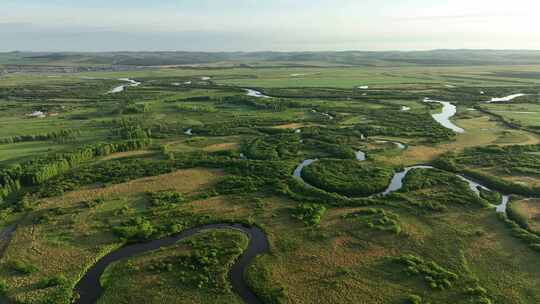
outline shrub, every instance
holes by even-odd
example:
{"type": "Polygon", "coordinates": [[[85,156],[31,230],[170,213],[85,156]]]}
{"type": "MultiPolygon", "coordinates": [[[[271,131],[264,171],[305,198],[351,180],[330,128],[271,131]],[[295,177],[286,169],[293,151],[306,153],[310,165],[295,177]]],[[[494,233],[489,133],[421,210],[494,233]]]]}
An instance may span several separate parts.
{"type": "Polygon", "coordinates": [[[161,191],[159,192],[149,193],[151,204],[154,206],[170,206],[181,203],[186,201],[185,197],[181,194],[177,192],[171,191],[161,191]]]}
{"type": "Polygon", "coordinates": [[[301,204],[293,210],[293,217],[300,220],[307,226],[319,226],[322,217],[327,209],[323,205],[315,204],[301,204]]]}
{"type": "Polygon", "coordinates": [[[179,280],[184,285],[195,288],[204,289],[212,289],[216,291],[222,291],[230,287],[226,274],[233,258],[242,253],[243,249],[242,241],[239,235],[224,231],[212,231],[199,234],[188,240],[181,241],[182,243],[191,246],[191,251],[187,254],[182,253],[178,255],[152,262],[146,267],[151,271],[160,273],[165,272],[172,272],[179,280]]]}
{"type": "Polygon", "coordinates": [[[477,302],[479,304],[492,304],[492,301],[488,298],[484,297],[480,297],[477,302]]]}
{"type": "Polygon", "coordinates": [[[257,257],[255,262],[250,265],[246,273],[245,278],[247,283],[253,291],[254,291],[264,304],[284,304],[288,303],[286,290],[281,286],[275,286],[277,282],[273,282],[271,275],[271,267],[263,262],[264,257],[257,257]]]}
{"type": "Polygon", "coordinates": [[[452,282],[458,279],[458,275],[445,269],[433,261],[429,262],[425,261],[421,258],[417,256],[411,255],[404,255],[395,259],[395,261],[400,264],[406,266],[406,272],[410,275],[423,275],[426,282],[430,288],[435,289],[444,289],[452,287],[452,282]]]}
{"type": "Polygon", "coordinates": [[[520,227],[520,225],[507,217],[501,213],[497,217],[506,224],[511,230],[513,236],[522,240],[529,245],[530,248],[536,251],[540,251],[540,236],[520,227]]]}
{"type": "Polygon", "coordinates": [[[530,226],[529,225],[529,220],[527,216],[521,213],[515,205],[516,204],[509,204],[507,209],[506,212],[509,219],[514,221],[518,224],[524,229],[529,230],[530,226]]]}
{"type": "Polygon", "coordinates": [[[257,191],[262,185],[263,181],[250,177],[232,176],[228,176],[225,178],[216,185],[216,191],[222,194],[245,193],[252,193],[257,191]]]}
{"type": "Polygon", "coordinates": [[[410,304],[422,304],[422,302],[423,302],[421,297],[417,295],[411,294],[412,295],[408,295],[408,296],[405,303],[410,304]]]}
{"type": "Polygon", "coordinates": [[[92,208],[103,204],[106,201],[102,198],[98,198],[88,201],[81,202],[88,208],[92,208]]]}
{"type": "Polygon", "coordinates": [[[378,230],[383,231],[389,231],[395,234],[401,233],[401,227],[398,221],[400,216],[392,212],[381,209],[370,208],[343,216],[346,218],[355,218],[365,223],[367,227],[378,230]]]}
{"type": "Polygon", "coordinates": [[[218,111],[215,107],[207,105],[193,105],[183,104],[179,104],[175,106],[179,112],[184,112],[205,113],[214,113],[218,111]]]}
{"type": "Polygon", "coordinates": [[[455,153],[448,153],[443,155],[435,162],[438,167],[454,172],[461,172],[466,175],[481,181],[488,187],[495,189],[504,193],[512,193],[527,196],[535,196],[540,194],[540,188],[516,183],[500,178],[499,175],[504,175],[513,174],[536,177],[540,174],[540,156],[531,152],[536,152],[540,151],[540,145],[517,145],[515,146],[489,146],[470,148],[459,154],[455,153]],[[485,174],[482,170],[484,169],[495,170],[497,176],[485,174]]]}
{"type": "Polygon", "coordinates": [[[466,293],[471,295],[482,296],[487,294],[487,290],[484,288],[478,285],[477,286],[469,288],[466,289],[466,293]]]}
{"type": "Polygon", "coordinates": [[[43,278],[38,283],[38,288],[43,289],[51,287],[58,286],[66,284],[68,280],[65,276],[61,274],[61,275],[43,278]]]}
{"type": "Polygon", "coordinates": [[[0,281],[0,295],[5,295],[7,293],[8,289],[9,288],[7,283],[5,282],[7,281],[1,280],[0,281]]]}
{"type": "Polygon", "coordinates": [[[151,222],[141,217],[136,217],[125,222],[119,226],[113,228],[113,232],[119,236],[130,241],[146,240],[150,238],[156,231],[155,227],[153,226],[151,222]]]}
{"type": "Polygon", "coordinates": [[[17,260],[13,260],[15,261],[11,261],[10,266],[11,269],[19,273],[20,274],[27,275],[35,272],[39,270],[38,269],[37,267],[29,263],[17,260]]]}
{"type": "Polygon", "coordinates": [[[481,197],[489,202],[494,205],[498,205],[500,204],[502,199],[502,195],[499,192],[487,190],[481,187],[479,189],[481,197]]]}
{"type": "Polygon", "coordinates": [[[359,162],[355,160],[320,160],[305,168],[302,172],[302,177],[310,184],[318,188],[331,192],[335,192],[343,195],[356,196],[366,196],[384,191],[390,182],[393,175],[393,171],[391,167],[386,166],[369,162],[359,162]]]}
{"type": "Polygon", "coordinates": [[[278,131],[279,133],[268,136],[259,137],[249,141],[243,142],[242,149],[248,159],[263,160],[275,160],[294,157],[298,154],[299,148],[299,137],[297,134],[283,133],[285,131],[278,129],[273,129],[269,128],[264,131],[272,130],[272,132],[278,131]]]}
{"type": "Polygon", "coordinates": [[[538,244],[531,244],[530,247],[534,250],[540,252],[540,243],[536,243],[538,244]]]}

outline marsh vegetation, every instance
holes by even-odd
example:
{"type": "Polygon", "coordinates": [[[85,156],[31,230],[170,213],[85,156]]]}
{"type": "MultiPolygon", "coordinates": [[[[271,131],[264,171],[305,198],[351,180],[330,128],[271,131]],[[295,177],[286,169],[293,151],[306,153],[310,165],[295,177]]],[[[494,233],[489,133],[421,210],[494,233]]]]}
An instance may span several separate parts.
{"type": "MultiPolygon", "coordinates": [[[[64,73],[50,79],[34,73],[0,75],[0,291],[4,300],[20,303],[69,303],[78,297],[75,286],[105,257],[135,245],[148,244],[214,223],[259,229],[268,241],[269,252],[257,252],[239,273],[235,267],[252,248],[253,235],[221,226],[202,231],[174,243],[116,260],[105,268],[98,287],[104,290],[97,303],[453,303],[540,303],[540,233],[538,198],[540,194],[540,138],[535,115],[516,112],[537,112],[539,79],[534,73],[536,66],[444,66],[416,65],[410,61],[403,67],[272,67],[258,68],[158,67],[120,72],[108,71],[64,73]],[[441,104],[424,102],[425,98],[452,102],[456,109],[449,122],[466,130],[461,133],[443,126],[431,116],[442,111],[441,104]],[[495,97],[524,93],[511,101],[485,103],[495,97]],[[496,213],[495,206],[509,197],[506,213],[496,213]],[[247,289],[236,289],[236,282],[242,282],[247,289]]],[[[126,56],[126,64],[162,62],[163,58],[126,56]]],[[[90,298],[81,293],[80,303],[90,298]]]]}

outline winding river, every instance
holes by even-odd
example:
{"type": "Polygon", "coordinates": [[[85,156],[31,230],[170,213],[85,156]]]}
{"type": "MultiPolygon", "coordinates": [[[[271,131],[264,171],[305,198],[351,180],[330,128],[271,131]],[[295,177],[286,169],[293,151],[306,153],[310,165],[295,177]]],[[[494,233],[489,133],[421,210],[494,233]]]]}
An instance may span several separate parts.
{"type": "Polygon", "coordinates": [[[333,120],[334,118],[333,116],[329,114],[324,112],[320,112],[314,109],[310,110],[313,112],[311,113],[316,113],[317,115],[317,113],[328,118],[329,120],[333,120]]]}
{"type": "Polygon", "coordinates": [[[251,89],[246,89],[248,88],[244,89],[246,91],[246,95],[251,97],[262,98],[272,98],[272,97],[265,95],[259,91],[251,89]]]}
{"type": "Polygon", "coordinates": [[[433,167],[429,166],[420,165],[416,166],[406,167],[403,171],[395,173],[389,185],[386,190],[379,194],[380,195],[384,196],[388,195],[393,192],[395,192],[399,190],[403,187],[403,181],[404,179],[411,170],[418,169],[433,169],[433,167]]]}
{"type": "Polygon", "coordinates": [[[504,102],[508,102],[511,101],[516,98],[521,97],[527,95],[525,94],[520,93],[518,94],[514,94],[504,97],[496,97],[492,98],[489,102],[488,100],[487,103],[504,102]]]}
{"type": "MultiPolygon", "coordinates": [[[[245,88],[246,94],[248,96],[258,98],[273,98],[270,96],[265,95],[261,92],[253,89],[245,88]]],[[[318,113],[326,117],[330,120],[333,120],[334,118],[333,116],[327,113],[323,112],[318,112],[317,110],[313,109],[312,110],[313,113],[318,113]]]]}
{"type": "Polygon", "coordinates": [[[389,141],[385,140],[377,140],[376,143],[390,143],[394,144],[397,148],[397,149],[402,150],[406,149],[407,147],[406,145],[400,142],[389,141]]]}
{"type": "MultiPolygon", "coordinates": [[[[476,195],[480,196],[480,189],[483,189],[488,191],[492,191],[492,190],[481,184],[469,178],[462,175],[456,175],[460,178],[468,183],[469,187],[476,195]]],[[[506,213],[508,202],[509,204],[509,195],[502,195],[501,198],[501,202],[499,205],[495,205],[497,213],[506,213]]]]}
{"type": "Polygon", "coordinates": [[[75,303],[82,304],[92,304],[96,302],[102,294],[104,290],[100,283],[100,278],[106,269],[111,263],[140,254],[156,250],[163,247],[175,245],[179,241],[194,235],[199,232],[212,229],[233,229],[243,232],[249,239],[249,243],[247,248],[233,265],[229,273],[229,277],[233,290],[242,298],[245,303],[252,304],[262,304],[258,297],[251,291],[244,280],[243,276],[247,267],[257,255],[269,252],[269,243],[266,235],[260,228],[252,226],[249,227],[238,224],[210,224],[204,226],[188,229],[178,234],[143,243],[130,244],[122,247],[106,255],[102,258],[87,271],[75,287],[75,291],[81,296],[75,303]]]}
{"type": "MultiPolygon", "coordinates": [[[[88,270],[77,284],[74,290],[81,296],[75,303],[82,304],[92,304],[96,302],[104,291],[100,283],[100,279],[105,270],[111,263],[164,247],[173,245],[182,240],[202,231],[214,229],[235,229],[245,234],[250,240],[247,248],[233,265],[230,271],[229,276],[233,290],[248,304],[262,304],[258,297],[250,290],[243,278],[247,267],[257,255],[269,252],[269,245],[267,237],[261,229],[256,227],[249,227],[238,224],[212,224],[189,229],[178,234],[147,242],[126,245],[104,256],[88,270]]],[[[442,104],[443,108],[441,113],[432,115],[435,120],[445,127],[459,133],[464,133],[463,129],[453,124],[450,120],[457,112],[456,106],[449,102],[432,100],[426,97],[423,102],[434,102],[442,104]]],[[[409,172],[415,169],[436,169],[427,165],[418,165],[416,166],[406,167],[403,171],[395,173],[385,191],[372,196],[386,196],[403,188],[403,181],[409,172]]],[[[297,166],[293,173],[293,177],[301,181],[305,186],[315,188],[302,178],[302,170],[319,159],[306,159],[297,166]]],[[[478,182],[461,175],[456,175],[468,183],[469,187],[476,195],[480,196],[480,188],[490,190],[478,182]]],[[[124,91],[125,87],[141,85],[141,83],[127,78],[119,79],[130,83],[113,88],[109,93],[118,93],[124,91]]],[[[509,199],[509,195],[503,195],[501,204],[495,206],[497,212],[505,213],[509,199]]],[[[245,89],[248,96],[260,98],[272,98],[258,91],[250,89],[245,89]]],[[[490,102],[509,101],[525,94],[517,94],[501,98],[493,98],[490,102]]],[[[366,161],[366,154],[361,151],[356,151],[355,156],[358,161],[366,161]]],[[[396,142],[398,149],[405,149],[405,145],[396,142]]],[[[190,128],[184,134],[193,135],[190,128]]],[[[403,107],[402,111],[408,111],[409,107],[403,107]]],[[[326,113],[320,113],[326,116],[333,117],[326,113]]]]}
{"type": "Polygon", "coordinates": [[[110,91],[108,93],[110,94],[114,94],[119,93],[124,91],[126,87],[135,87],[140,85],[142,83],[128,78],[121,78],[117,80],[128,82],[129,82],[129,84],[121,85],[114,88],[110,91]]]}
{"type": "MultiPolygon", "coordinates": [[[[415,166],[407,167],[402,171],[395,173],[385,191],[370,196],[370,197],[385,196],[402,189],[403,185],[403,181],[409,172],[415,169],[436,169],[435,167],[427,165],[417,165],[415,166]]],[[[293,173],[293,177],[303,182],[305,186],[312,188],[316,188],[304,180],[301,175],[303,169],[311,164],[318,159],[306,159],[296,167],[293,173]]],[[[490,190],[490,189],[479,183],[467,177],[460,175],[455,175],[468,183],[469,187],[476,195],[480,196],[480,192],[479,188],[482,188],[486,190],[490,190]]],[[[509,195],[502,195],[502,199],[500,205],[493,205],[498,213],[506,213],[507,206],[509,201],[509,195]]]]}
{"type": "Polygon", "coordinates": [[[303,169],[308,166],[317,161],[319,159],[305,159],[307,160],[303,160],[295,169],[293,173],[293,177],[299,180],[306,186],[310,188],[315,188],[315,187],[311,185],[304,180],[301,175],[303,169]]]}
{"type": "Polygon", "coordinates": [[[359,151],[355,152],[355,154],[356,160],[361,161],[365,161],[366,159],[366,153],[365,153],[361,151],[359,151]]]}
{"type": "MultiPolygon", "coordinates": [[[[319,160],[317,159],[306,159],[301,162],[295,169],[293,173],[293,177],[300,181],[306,186],[311,188],[315,188],[315,187],[311,185],[302,178],[301,174],[303,169],[308,166],[317,161],[319,160]]],[[[357,151],[356,153],[355,151],[355,156],[356,160],[361,161],[365,161],[366,159],[366,153],[362,151],[357,151]]]]}
{"type": "Polygon", "coordinates": [[[432,114],[433,118],[444,127],[452,130],[457,133],[463,133],[466,131],[459,127],[450,121],[450,118],[454,116],[457,112],[457,107],[450,102],[433,100],[429,98],[425,98],[423,102],[438,103],[443,105],[442,112],[437,114],[432,114]]]}

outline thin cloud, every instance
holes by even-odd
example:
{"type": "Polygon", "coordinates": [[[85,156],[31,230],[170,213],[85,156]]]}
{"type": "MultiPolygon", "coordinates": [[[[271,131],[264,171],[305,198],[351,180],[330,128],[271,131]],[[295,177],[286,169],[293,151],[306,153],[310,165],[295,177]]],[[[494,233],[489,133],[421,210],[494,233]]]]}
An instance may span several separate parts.
{"type": "Polygon", "coordinates": [[[252,0],[232,0],[226,3],[208,0],[175,2],[138,3],[118,9],[118,2],[109,5],[103,0],[84,7],[75,1],[62,7],[58,7],[59,0],[53,5],[36,4],[36,0],[31,0],[24,5],[12,1],[0,24],[0,47],[4,50],[22,49],[29,50],[42,50],[46,48],[58,50],[129,50],[246,50],[330,50],[361,49],[365,50],[459,48],[540,48],[537,30],[540,26],[540,19],[532,15],[540,6],[540,2],[528,2],[519,6],[507,4],[493,7],[491,0],[455,0],[451,2],[432,0],[428,3],[424,0],[364,1],[340,0],[298,0],[293,3],[283,0],[260,3],[252,0]]]}
{"type": "Polygon", "coordinates": [[[447,15],[417,16],[394,17],[399,20],[417,20],[421,21],[446,20],[480,19],[499,19],[504,20],[510,18],[531,18],[531,15],[519,14],[514,14],[508,13],[510,14],[465,14],[447,15]]]}

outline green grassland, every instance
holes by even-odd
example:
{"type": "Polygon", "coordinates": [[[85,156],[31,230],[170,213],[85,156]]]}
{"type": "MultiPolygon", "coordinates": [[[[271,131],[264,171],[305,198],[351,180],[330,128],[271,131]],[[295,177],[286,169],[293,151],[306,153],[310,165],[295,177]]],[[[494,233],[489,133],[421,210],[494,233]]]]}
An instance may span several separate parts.
{"type": "Polygon", "coordinates": [[[25,142],[21,143],[9,144],[0,145],[0,162],[9,163],[16,163],[25,159],[31,158],[33,156],[37,156],[49,153],[56,152],[69,149],[70,145],[62,144],[58,144],[52,145],[48,142],[25,142]]]}
{"type": "MultiPolygon", "coordinates": [[[[533,303],[539,299],[535,292],[538,281],[536,274],[538,270],[537,254],[517,239],[513,238],[504,224],[457,179],[449,179],[452,175],[429,176],[424,173],[411,177],[406,183],[411,186],[390,200],[371,203],[388,215],[399,229],[387,230],[376,216],[361,212],[371,208],[333,208],[323,215],[319,228],[313,229],[292,217],[290,209],[296,205],[295,201],[273,196],[258,196],[256,205],[251,195],[223,196],[183,203],[174,207],[175,213],[184,216],[175,220],[186,225],[196,215],[218,220],[249,218],[266,229],[272,245],[272,254],[259,259],[254,266],[268,271],[265,282],[272,288],[282,288],[290,301],[333,303],[347,293],[346,302],[377,300],[386,303],[399,303],[411,294],[421,295],[425,300],[440,303],[453,303],[457,301],[471,301],[480,296],[466,290],[481,287],[492,301],[510,303],[533,303]],[[420,257],[428,263],[432,261],[458,276],[446,287],[432,289],[422,276],[407,273],[406,268],[393,260],[408,254],[420,257]],[[509,279],[520,285],[519,290],[506,283],[509,279]],[[464,187],[465,191],[456,194],[454,187],[464,187]],[[426,186],[425,180],[432,180],[431,186],[426,186]],[[453,188],[448,188],[447,181],[454,184],[453,188]],[[519,252],[520,259],[511,259],[519,252]]],[[[5,254],[3,276],[12,291],[8,294],[20,300],[43,299],[61,291],[61,287],[37,288],[35,284],[40,278],[63,274],[70,280],[75,280],[78,274],[85,266],[80,262],[92,263],[92,258],[116,247],[117,238],[109,232],[107,227],[122,220],[117,216],[128,218],[155,209],[146,198],[145,191],[159,191],[163,189],[173,189],[186,195],[220,176],[202,171],[186,171],[173,175],[159,176],[150,183],[131,182],[99,190],[88,189],[44,201],[33,213],[41,219],[27,221],[20,226],[5,254]],[[33,266],[36,270],[28,275],[14,274],[10,267],[14,260],[33,266]],[[101,197],[105,202],[89,207],[81,206],[81,200],[101,197]],[[192,182],[188,185],[178,186],[187,178],[192,182]],[[99,244],[101,250],[89,250],[99,244]]],[[[190,254],[189,248],[168,249],[123,262],[127,267],[113,266],[103,280],[107,290],[103,302],[125,299],[124,292],[132,300],[162,301],[177,293],[189,303],[205,303],[210,291],[178,285],[180,278],[167,272],[159,273],[153,272],[146,267],[170,256],[190,254]],[[136,288],[146,282],[152,282],[153,288],[136,288]],[[175,293],[167,292],[172,287],[175,293]]],[[[224,294],[206,301],[228,300],[224,294]]],[[[151,220],[156,227],[166,218],[151,220]]],[[[247,276],[256,276],[253,280],[261,280],[257,272],[247,276]]]]}
{"type": "MultiPolygon", "coordinates": [[[[51,67],[92,68],[105,68],[114,64],[126,67],[179,66],[224,68],[235,66],[268,67],[317,66],[321,67],[336,66],[344,67],[359,66],[441,66],[499,65],[530,65],[539,64],[538,51],[522,50],[434,50],[430,51],[394,51],[380,52],[358,51],[328,52],[223,52],[216,53],[198,52],[116,52],[95,53],[75,52],[17,52],[0,53],[0,64],[13,65],[30,65],[35,68],[41,65],[51,67]]],[[[535,72],[523,73],[501,73],[500,76],[509,77],[538,78],[535,72]]]]}
{"type": "Polygon", "coordinates": [[[540,233],[540,205],[538,199],[534,199],[528,198],[529,199],[524,199],[513,202],[512,203],[510,208],[512,216],[523,226],[527,229],[537,234],[540,233]]]}
{"type": "MultiPolygon", "coordinates": [[[[381,66],[343,65],[338,57],[324,61],[317,58],[319,65],[295,67],[286,58],[254,60],[251,67],[235,67],[240,58],[205,58],[211,67],[175,65],[179,58],[161,54],[146,58],[147,63],[170,59],[172,65],[123,71],[11,73],[0,76],[0,228],[0,291],[3,300],[21,303],[71,303],[74,285],[97,259],[127,243],[156,239],[207,223],[232,222],[260,226],[268,236],[271,252],[257,257],[245,274],[245,280],[264,303],[540,303],[540,267],[537,200],[526,200],[540,195],[538,115],[514,112],[540,112],[536,96],[540,83],[536,65],[423,65],[408,57],[397,66],[378,58],[381,66]],[[500,193],[513,194],[508,216],[497,215],[487,201],[477,196],[455,173],[470,175],[500,193]],[[440,111],[440,105],[422,102],[425,97],[453,102],[458,112],[451,120],[466,131],[458,135],[438,124],[431,115],[440,111]],[[401,190],[384,197],[366,197],[385,189],[393,175],[407,165],[432,164],[440,170],[411,170],[401,190]],[[308,188],[292,177],[294,169],[303,159],[320,159],[303,170],[302,177],[316,188],[308,188]],[[512,103],[486,104],[488,99],[523,92],[531,95],[512,103]],[[108,93],[127,77],[142,83],[115,94],[108,93]],[[247,97],[244,88],[256,88],[274,98],[247,97]],[[367,154],[367,161],[356,161],[354,152],[361,150],[367,154]],[[34,111],[44,111],[42,119],[27,116],[34,111]]],[[[228,271],[248,242],[245,235],[227,229],[200,233],[186,241],[112,264],[101,279],[105,291],[98,303],[243,303],[230,287],[228,271]],[[216,263],[198,263],[209,252],[221,252],[216,263]]],[[[36,65],[55,64],[80,68],[106,61],[120,54],[28,58],[21,54],[0,56],[0,64],[29,63],[36,65]]],[[[122,61],[139,62],[124,53],[122,61]]]]}
{"type": "Polygon", "coordinates": [[[522,125],[529,127],[536,128],[536,129],[540,128],[540,105],[535,104],[506,103],[508,104],[491,104],[484,107],[491,112],[495,113],[502,116],[510,121],[515,121],[522,125]]]}

